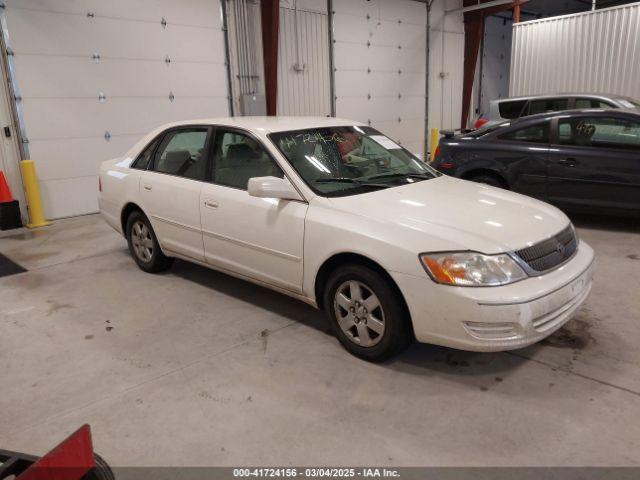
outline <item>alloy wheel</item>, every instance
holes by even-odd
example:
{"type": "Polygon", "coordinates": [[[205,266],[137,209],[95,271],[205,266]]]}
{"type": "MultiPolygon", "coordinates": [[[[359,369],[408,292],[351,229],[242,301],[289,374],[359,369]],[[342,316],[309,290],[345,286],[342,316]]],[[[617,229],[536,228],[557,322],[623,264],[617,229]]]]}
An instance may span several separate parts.
{"type": "Polygon", "coordinates": [[[142,261],[146,263],[150,262],[153,257],[154,247],[153,240],[149,229],[144,222],[138,220],[132,225],[131,235],[131,239],[134,251],[137,257],[142,261]]]}
{"type": "Polygon", "coordinates": [[[334,310],[337,322],[344,334],[354,343],[363,347],[372,347],[381,341],[385,330],[385,316],[380,300],[372,290],[360,281],[350,280],[341,284],[336,291],[334,301],[334,310]]]}

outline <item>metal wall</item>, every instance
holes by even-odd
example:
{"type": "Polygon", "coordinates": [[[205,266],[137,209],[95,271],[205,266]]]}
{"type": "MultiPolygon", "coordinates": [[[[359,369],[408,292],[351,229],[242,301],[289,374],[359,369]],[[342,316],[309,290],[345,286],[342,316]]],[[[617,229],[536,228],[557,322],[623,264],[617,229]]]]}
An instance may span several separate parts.
{"type": "Polygon", "coordinates": [[[428,127],[440,130],[445,129],[456,129],[460,127],[460,122],[462,106],[462,95],[464,68],[464,32],[463,13],[453,10],[462,8],[462,0],[439,0],[433,2],[430,13],[429,53],[429,98],[428,127]]]}
{"type": "Polygon", "coordinates": [[[640,2],[622,6],[590,12],[514,24],[513,33],[511,64],[510,95],[524,95],[575,91],[580,92],[601,92],[621,94],[640,98],[640,2]]]}
{"type": "Polygon", "coordinates": [[[415,153],[421,155],[424,150],[425,128],[426,28],[426,4],[408,0],[333,0],[333,8],[335,103],[337,116],[367,122],[415,153]]]}
{"type": "Polygon", "coordinates": [[[83,0],[6,0],[5,11],[17,82],[19,86],[30,155],[36,164],[46,217],[57,218],[97,211],[97,170],[102,161],[120,155],[150,130],[163,123],[176,120],[227,115],[229,111],[224,41],[219,0],[182,0],[178,2],[163,0],[83,0]]]}
{"type": "Polygon", "coordinates": [[[497,16],[486,17],[480,60],[477,73],[478,78],[476,102],[478,106],[475,117],[479,114],[488,114],[489,106],[491,100],[508,97],[509,93],[510,65],[510,58],[513,21],[497,16]]]}
{"type": "Polygon", "coordinates": [[[266,115],[266,110],[264,91],[264,73],[260,0],[225,0],[226,21],[228,30],[229,70],[234,115],[266,115]]]}
{"type": "Polygon", "coordinates": [[[277,111],[278,115],[300,115],[325,116],[331,114],[330,83],[330,56],[328,15],[325,1],[282,0],[280,4],[280,25],[278,55],[278,88],[277,111]]]}

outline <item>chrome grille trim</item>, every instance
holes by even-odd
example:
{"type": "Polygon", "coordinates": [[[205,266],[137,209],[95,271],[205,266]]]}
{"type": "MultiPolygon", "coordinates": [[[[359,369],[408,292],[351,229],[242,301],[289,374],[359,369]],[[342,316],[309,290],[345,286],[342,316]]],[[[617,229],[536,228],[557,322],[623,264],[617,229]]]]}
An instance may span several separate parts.
{"type": "Polygon", "coordinates": [[[547,272],[560,266],[570,259],[577,252],[578,240],[572,225],[570,224],[559,233],[534,245],[515,251],[514,254],[520,262],[528,267],[529,273],[538,274],[547,272]]]}

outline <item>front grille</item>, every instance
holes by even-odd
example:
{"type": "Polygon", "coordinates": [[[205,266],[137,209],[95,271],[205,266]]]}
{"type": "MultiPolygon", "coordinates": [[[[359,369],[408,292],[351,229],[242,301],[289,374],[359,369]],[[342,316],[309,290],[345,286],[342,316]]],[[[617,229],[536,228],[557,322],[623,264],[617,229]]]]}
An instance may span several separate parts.
{"type": "Polygon", "coordinates": [[[537,272],[543,272],[551,269],[561,264],[571,257],[576,252],[578,242],[573,227],[570,225],[556,235],[529,247],[516,251],[516,253],[531,269],[537,272]]]}

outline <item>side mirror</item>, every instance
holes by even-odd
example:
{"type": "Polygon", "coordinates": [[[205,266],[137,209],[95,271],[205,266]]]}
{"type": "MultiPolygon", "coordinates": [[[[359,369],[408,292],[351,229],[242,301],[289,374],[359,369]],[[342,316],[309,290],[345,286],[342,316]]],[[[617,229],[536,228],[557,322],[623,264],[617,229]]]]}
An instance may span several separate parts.
{"type": "Polygon", "coordinates": [[[263,198],[272,198],[292,200],[303,200],[295,188],[285,179],[271,176],[267,176],[265,177],[258,177],[250,178],[248,182],[248,192],[251,196],[263,198]]]}

